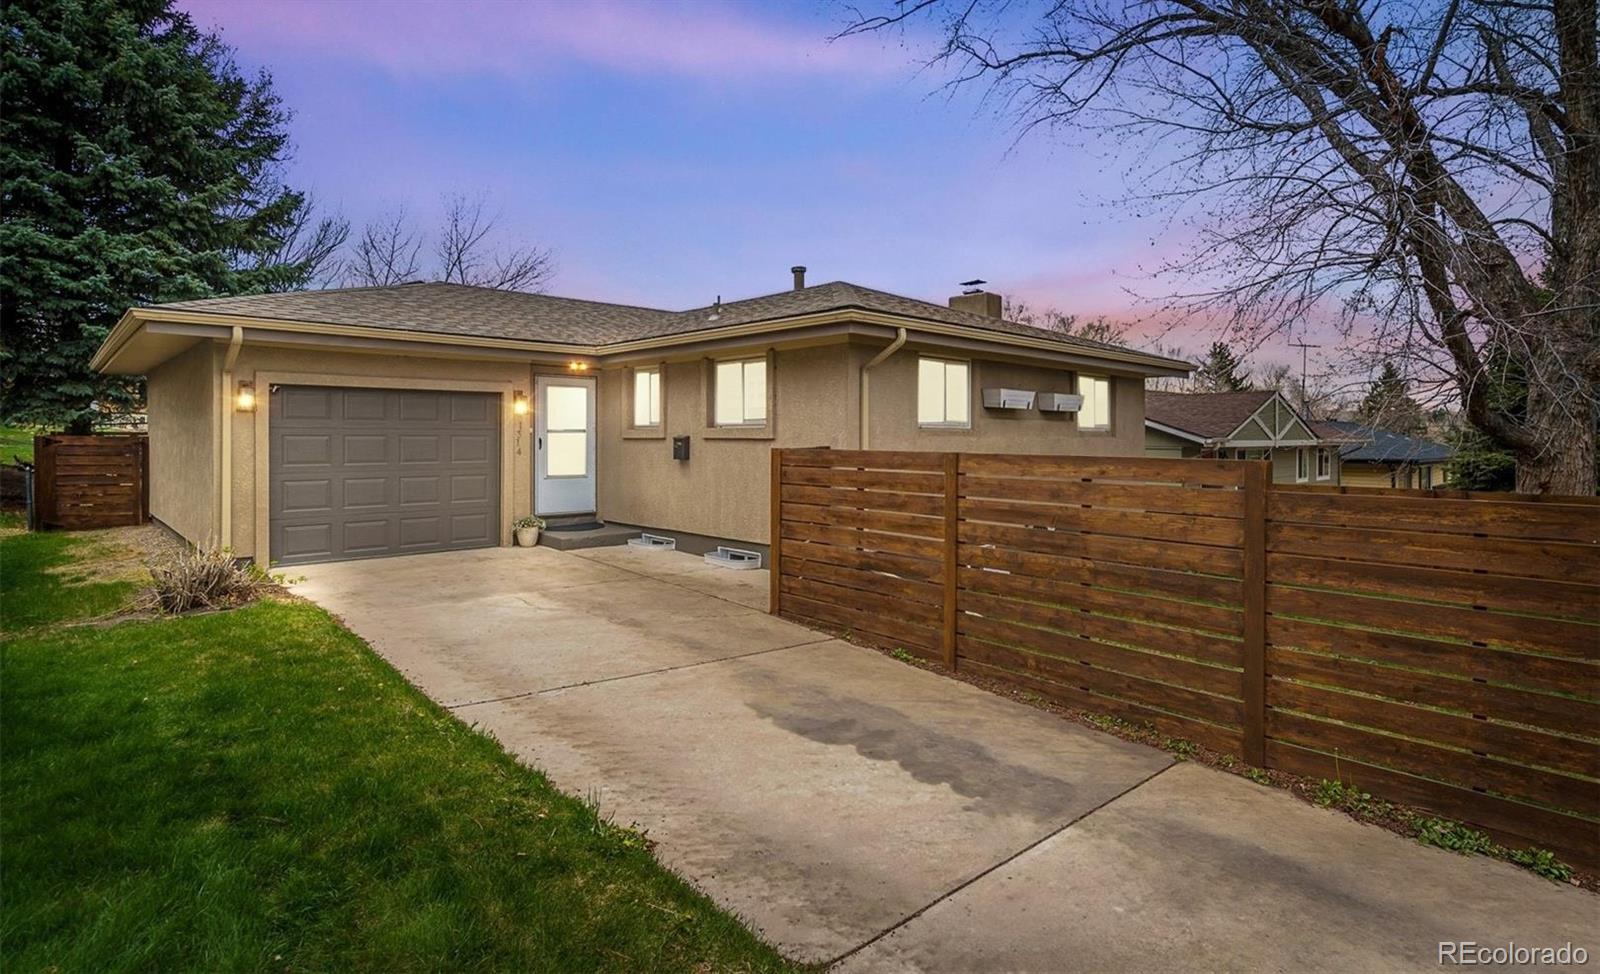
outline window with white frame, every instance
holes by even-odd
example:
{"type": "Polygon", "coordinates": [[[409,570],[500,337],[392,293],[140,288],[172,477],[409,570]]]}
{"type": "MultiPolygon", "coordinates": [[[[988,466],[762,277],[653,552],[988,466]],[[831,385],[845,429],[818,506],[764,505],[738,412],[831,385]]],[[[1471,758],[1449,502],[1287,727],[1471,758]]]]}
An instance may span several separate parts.
{"type": "Polygon", "coordinates": [[[1111,382],[1107,377],[1080,374],[1077,378],[1078,393],[1083,399],[1078,415],[1078,427],[1084,430],[1109,430],[1111,426],[1111,382]]]}
{"type": "Polygon", "coordinates": [[[1295,450],[1296,464],[1296,482],[1306,482],[1309,478],[1309,474],[1310,460],[1308,456],[1309,450],[1305,448],[1299,448],[1295,450]]]}
{"type": "Polygon", "coordinates": [[[633,426],[637,428],[650,428],[660,426],[662,419],[662,393],[661,382],[662,376],[660,367],[634,369],[633,404],[633,426]]]}
{"type": "Polygon", "coordinates": [[[1316,458],[1316,479],[1321,480],[1331,479],[1332,474],[1332,450],[1327,448],[1318,448],[1316,458]]]}
{"type": "Polygon", "coordinates": [[[714,382],[714,422],[716,426],[763,426],[767,418],[767,360],[763,358],[720,362],[715,363],[714,382]]]}
{"type": "Polygon", "coordinates": [[[921,357],[918,361],[918,422],[920,426],[964,428],[970,426],[970,366],[968,362],[921,357]]]}

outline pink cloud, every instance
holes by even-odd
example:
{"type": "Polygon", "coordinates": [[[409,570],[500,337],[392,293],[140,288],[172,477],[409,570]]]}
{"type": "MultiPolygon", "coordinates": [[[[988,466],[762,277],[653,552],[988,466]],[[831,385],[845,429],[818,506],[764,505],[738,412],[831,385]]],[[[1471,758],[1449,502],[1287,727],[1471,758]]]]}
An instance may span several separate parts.
{"type": "Polygon", "coordinates": [[[531,77],[554,62],[576,62],[629,73],[658,73],[711,78],[806,74],[876,75],[905,72],[906,60],[869,43],[828,43],[826,23],[802,25],[755,19],[744,5],[619,2],[498,4],[493,3],[353,2],[236,3],[225,0],[183,0],[182,4],[203,27],[221,26],[232,43],[308,50],[373,65],[402,76],[492,75],[531,77]]]}

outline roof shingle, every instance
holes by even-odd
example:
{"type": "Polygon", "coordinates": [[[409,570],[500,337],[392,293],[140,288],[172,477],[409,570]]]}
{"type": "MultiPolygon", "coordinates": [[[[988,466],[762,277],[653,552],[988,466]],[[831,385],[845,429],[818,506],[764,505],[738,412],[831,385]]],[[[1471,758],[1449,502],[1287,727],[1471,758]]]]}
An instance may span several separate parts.
{"type": "Polygon", "coordinates": [[[1146,391],[1145,419],[1207,439],[1220,439],[1228,436],[1276,393],[1270,390],[1249,390],[1236,392],[1192,393],[1146,391]]]}

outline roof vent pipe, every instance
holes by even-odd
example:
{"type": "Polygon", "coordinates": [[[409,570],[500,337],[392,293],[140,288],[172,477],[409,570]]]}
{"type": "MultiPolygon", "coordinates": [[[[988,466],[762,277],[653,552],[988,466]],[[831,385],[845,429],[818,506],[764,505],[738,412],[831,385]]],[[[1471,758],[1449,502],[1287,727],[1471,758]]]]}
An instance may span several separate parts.
{"type": "Polygon", "coordinates": [[[798,291],[806,288],[805,277],[807,268],[803,265],[796,265],[791,268],[793,279],[793,289],[798,291]]]}

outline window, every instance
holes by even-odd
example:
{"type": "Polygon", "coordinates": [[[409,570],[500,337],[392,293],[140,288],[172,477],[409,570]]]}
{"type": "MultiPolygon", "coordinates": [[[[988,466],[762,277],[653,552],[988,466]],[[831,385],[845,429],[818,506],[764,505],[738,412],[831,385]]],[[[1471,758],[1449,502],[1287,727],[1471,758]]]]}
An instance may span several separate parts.
{"type": "Polygon", "coordinates": [[[551,385],[546,388],[545,436],[547,444],[545,473],[547,477],[584,477],[588,475],[589,417],[589,389],[583,386],[551,385]]]}
{"type": "Polygon", "coordinates": [[[1432,489],[1434,485],[1434,471],[1432,465],[1426,465],[1421,468],[1421,474],[1422,478],[1421,487],[1424,489],[1432,489]]]}
{"type": "Polygon", "coordinates": [[[970,425],[970,365],[965,362],[936,359],[923,357],[918,360],[918,423],[922,426],[947,427],[966,427],[970,425]]]}
{"type": "Polygon", "coordinates": [[[659,367],[634,369],[633,408],[633,426],[637,428],[655,427],[661,425],[661,371],[659,367]]]}
{"type": "Polygon", "coordinates": [[[1306,482],[1309,478],[1309,469],[1310,463],[1308,455],[1309,451],[1305,448],[1300,448],[1295,451],[1296,461],[1296,482],[1306,482]]]}
{"type": "Polygon", "coordinates": [[[760,426],[765,424],[767,411],[767,363],[765,358],[746,360],[717,362],[715,366],[714,420],[715,426],[760,426]]]}
{"type": "Polygon", "coordinates": [[[1111,426],[1111,383],[1106,377],[1086,375],[1079,375],[1077,379],[1078,393],[1084,398],[1078,416],[1079,429],[1088,430],[1109,430],[1111,426]]]}
{"type": "Polygon", "coordinates": [[[1332,473],[1332,450],[1320,447],[1317,451],[1316,466],[1316,479],[1321,480],[1331,479],[1332,473]]]}

